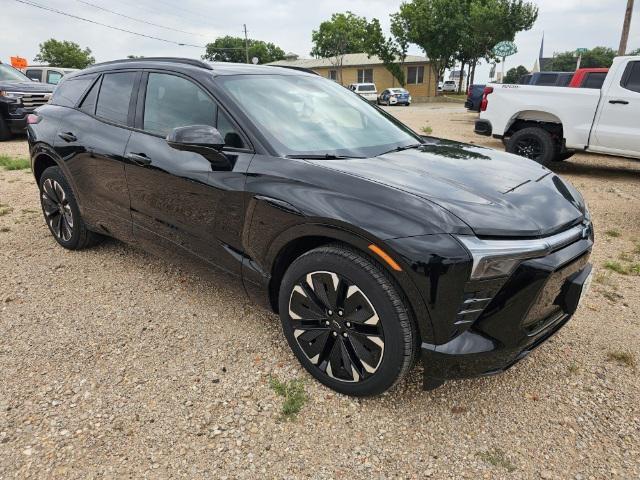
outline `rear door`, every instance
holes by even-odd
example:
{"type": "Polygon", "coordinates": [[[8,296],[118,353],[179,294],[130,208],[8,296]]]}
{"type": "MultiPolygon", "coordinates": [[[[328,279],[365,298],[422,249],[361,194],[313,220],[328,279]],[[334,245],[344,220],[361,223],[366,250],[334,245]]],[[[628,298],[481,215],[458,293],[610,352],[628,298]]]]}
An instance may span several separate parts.
{"type": "Polygon", "coordinates": [[[625,68],[620,80],[615,80],[619,75],[614,72],[610,72],[614,77],[614,81],[603,89],[593,137],[589,147],[608,153],[616,153],[621,155],[640,156],[640,61],[631,61],[626,66],[622,65],[617,68],[625,68]]]}
{"type": "Polygon", "coordinates": [[[175,73],[149,72],[144,74],[138,104],[136,126],[126,150],[127,163],[126,172],[131,199],[131,210],[135,238],[151,250],[161,250],[163,254],[188,253],[230,273],[240,274],[240,264],[235,249],[240,247],[241,232],[244,219],[243,198],[246,171],[253,154],[245,137],[207,91],[190,78],[175,73]],[[216,170],[208,160],[200,154],[173,149],[164,139],[173,128],[189,125],[209,125],[217,128],[225,140],[226,145],[223,151],[234,167],[230,170],[216,170]]]}

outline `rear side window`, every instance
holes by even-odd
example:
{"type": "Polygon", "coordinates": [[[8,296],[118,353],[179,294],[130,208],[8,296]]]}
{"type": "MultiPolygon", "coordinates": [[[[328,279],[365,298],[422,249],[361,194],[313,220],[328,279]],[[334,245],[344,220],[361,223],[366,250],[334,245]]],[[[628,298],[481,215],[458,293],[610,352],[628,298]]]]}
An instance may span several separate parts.
{"type": "Polygon", "coordinates": [[[536,80],[536,85],[543,86],[555,86],[558,78],[557,74],[540,74],[537,81],[536,80]]]}
{"type": "Polygon", "coordinates": [[[126,125],[128,118],[130,100],[137,74],[136,72],[124,72],[120,73],[109,73],[104,75],[102,81],[97,103],[96,116],[115,123],[126,125]]]}
{"type": "Polygon", "coordinates": [[[55,105],[67,107],[75,107],[83,95],[90,85],[95,79],[97,75],[84,75],[86,76],[76,77],[62,81],[57,87],[52,97],[51,103],[55,105]]]}
{"type": "Polygon", "coordinates": [[[601,72],[594,72],[590,73],[587,73],[583,82],[581,86],[582,88],[601,89],[605,78],[606,78],[607,73],[601,72]]]}
{"type": "Polygon", "coordinates": [[[57,71],[47,71],[46,79],[46,83],[57,85],[60,81],[62,79],[63,75],[61,72],[57,71]]]}
{"type": "Polygon", "coordinates": [[[630,62],[626,69],[621,82],[621,86],[629,90],[640,93],[640,61],[633,61],[635,62],[630,62]]]}
{"type": "Polygon", "coordinates": [[[199,87],[192,82],[181,77],[165,74],[149,73],[145,99],[144,118],[144,130],[165,136],[174,128],[192,125],[207,125],[215,127],[216,115],[216,105],[210,97],[199,87]]]}
{"type": "Polygon", "coordinates": [[[95,115],[98,93],[100,86],[100,82],[98,79],[94,84],[89,91],[80,105],[80,109],[84,112],[93,115],[95,115]]]}

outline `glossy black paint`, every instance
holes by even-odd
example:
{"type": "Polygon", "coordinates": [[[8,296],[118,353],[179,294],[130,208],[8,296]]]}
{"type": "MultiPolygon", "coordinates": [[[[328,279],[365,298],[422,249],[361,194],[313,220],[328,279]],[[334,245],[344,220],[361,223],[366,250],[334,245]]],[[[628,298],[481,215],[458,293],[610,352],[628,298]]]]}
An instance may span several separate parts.
{"type": "Polygon", "coordinates": [[[470,283],[471,257],[452,234],[499,238],[529,238],[548,235],[587,220],[583,199],[571,186],[540,165],[503,152],[428,137],[422,147],[365,159],[309,160],[280,157],[248,117],[217,87],[216,78],[225,75],[309,75],[292,69],[215,63],[212,70],[193,63],[177,63],[170,60],[144,60],[104,64],[65,77],[62,84],[71,78],[126,69],[139,72],[140,86],[132,99],[127,125],[115,125],[76,108],[68,108],[48,104],[37,111],[42,120],[28,129],[32,161],[36,178],[46,165],[58,164],[74,188],[83,217],[92,229],[140,245],[167,258],[195,263],[228,273],[242,284],[251,298],[276,311],[280,279],[295,256],[321,244],[342,241],[377,259],[367,247],[373,243],[384,249],[403,268],[399,273],[384,265],[400,287],[419,326],[426,377],[432,381],[495,371],[506,367],[574,313],[568,308],[562,319],[533,336],[523,333],[522,321],[553,273],[578,257],[587,258],[592,244],[592,236],[548,257],[523,263],[512,278],[470,283]],[[194,82],[211,95],[233,121],[247,148],[225,147],[215,154],[224,156],[225,162],[213,161],[201,152],[177,149],[160,136],[143,131],[141,117],[146,74],[151,71],[177,74],[194,82]],[[479,319],[470,320],[460,314],[462,303],[479,290],[491,292],[493,298],[479,319]]]}

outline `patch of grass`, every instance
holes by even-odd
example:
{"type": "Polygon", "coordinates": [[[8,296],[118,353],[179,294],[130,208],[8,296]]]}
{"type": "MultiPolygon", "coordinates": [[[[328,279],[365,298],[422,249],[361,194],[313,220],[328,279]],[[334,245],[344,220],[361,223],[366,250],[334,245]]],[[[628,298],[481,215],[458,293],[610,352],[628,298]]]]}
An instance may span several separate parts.
{"type": "Polygon", "coordinates": [[[8,170],[19,170],[30,169],[30,161],[24,158],[14,157],[4,154],[0,154],[0,166],[8,170]]]}
{"type": "Polygon", "coordinates": [[[632,353],[624,351],[609,351],[607,355],[607,360],[617,362],[618,364],[630,367],[635,367],[636,363],[635,357],[632,353]]]}
{"type": "Polygon", "coordinates": [[[640,255],[640,242],[637,242],[634,247],[633,252],[635,254],[640,255]]]}
{"type": "Polygon", "coordinates": [[[621,252],[618,256],[619,259],[626,262],[630,262],[633,261],[633,256],[631,253],[625,252],[621,252]]]}
{"type": "Polygon", "coordinates": [[[622,235],[621,234],[618,230],[612,229],[605,231],[605,234],[610,237],[617,238],[618,238],[622,235]]]}
{"type": "Polygon", "coordinates": [[[291,380],[287,382],[281,381],[275,377],[271,377],[269,382],[271,387],[279,396],[284,397],[284,400],[281,411],[282,417],[286,419],[294,419],[308,400],[308,397],[305,391],[303,381],[298,379],[291,380]]]}
{"type": "Polygon", "coordinates": [[[577,374],[579,370],[579,367],[577,363],[576,362],[572,362],[572,363],[568,365],[568,370],[570,374],[577,374]]]}
{"type": "Polygon", "coordinates": [[[604,263],[604,267],[615,272],[624,275],[628,275],[627,268],[618,261],[608,261],[604,263]]]}
{"type": "Polygon", "coordinates": [[[13,208],[5,205],[0,204],[0,216],[3,216],[8,214],[12,212],[13,210],[13,208]]]}
{"type": "Polygon", "coordinates": [[[598,271],[595,276],[594,279],[595,282],[602,285],[614,287],[614,289],[616,285],[611,276],[608,272],[598,271]]]}
{"type": "Polygon", "coordinates": [[[509,472],[513,472],[517,469],[509,459],[504,451],[498,448],[494,448],[483,452],[478,452],[477,455],[480,459],[489,464],[497,467],[501,467],[505,469],[509,472]]]}
{"type": "Polygon", "coordinates": [[[421,130],[425,135],[429,135],[433,133],[433,131],[432,127],[428,126],[425,126],[421,128],[421,130]]]}

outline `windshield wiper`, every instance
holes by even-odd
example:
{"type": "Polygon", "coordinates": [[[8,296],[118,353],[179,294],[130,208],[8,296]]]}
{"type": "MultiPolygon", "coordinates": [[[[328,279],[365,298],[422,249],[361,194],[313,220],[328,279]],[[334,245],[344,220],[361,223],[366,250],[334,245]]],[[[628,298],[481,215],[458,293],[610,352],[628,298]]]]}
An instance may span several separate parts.
{"type": "Polygon", "coordinates": [[[285,158],[296,159],[319,160],[326,160],[347,159],[352,159],[357,158],[361,159],[367,157],[357,156],[347,156],[331,154],[306,154],[286,155],[285,158]]]}

